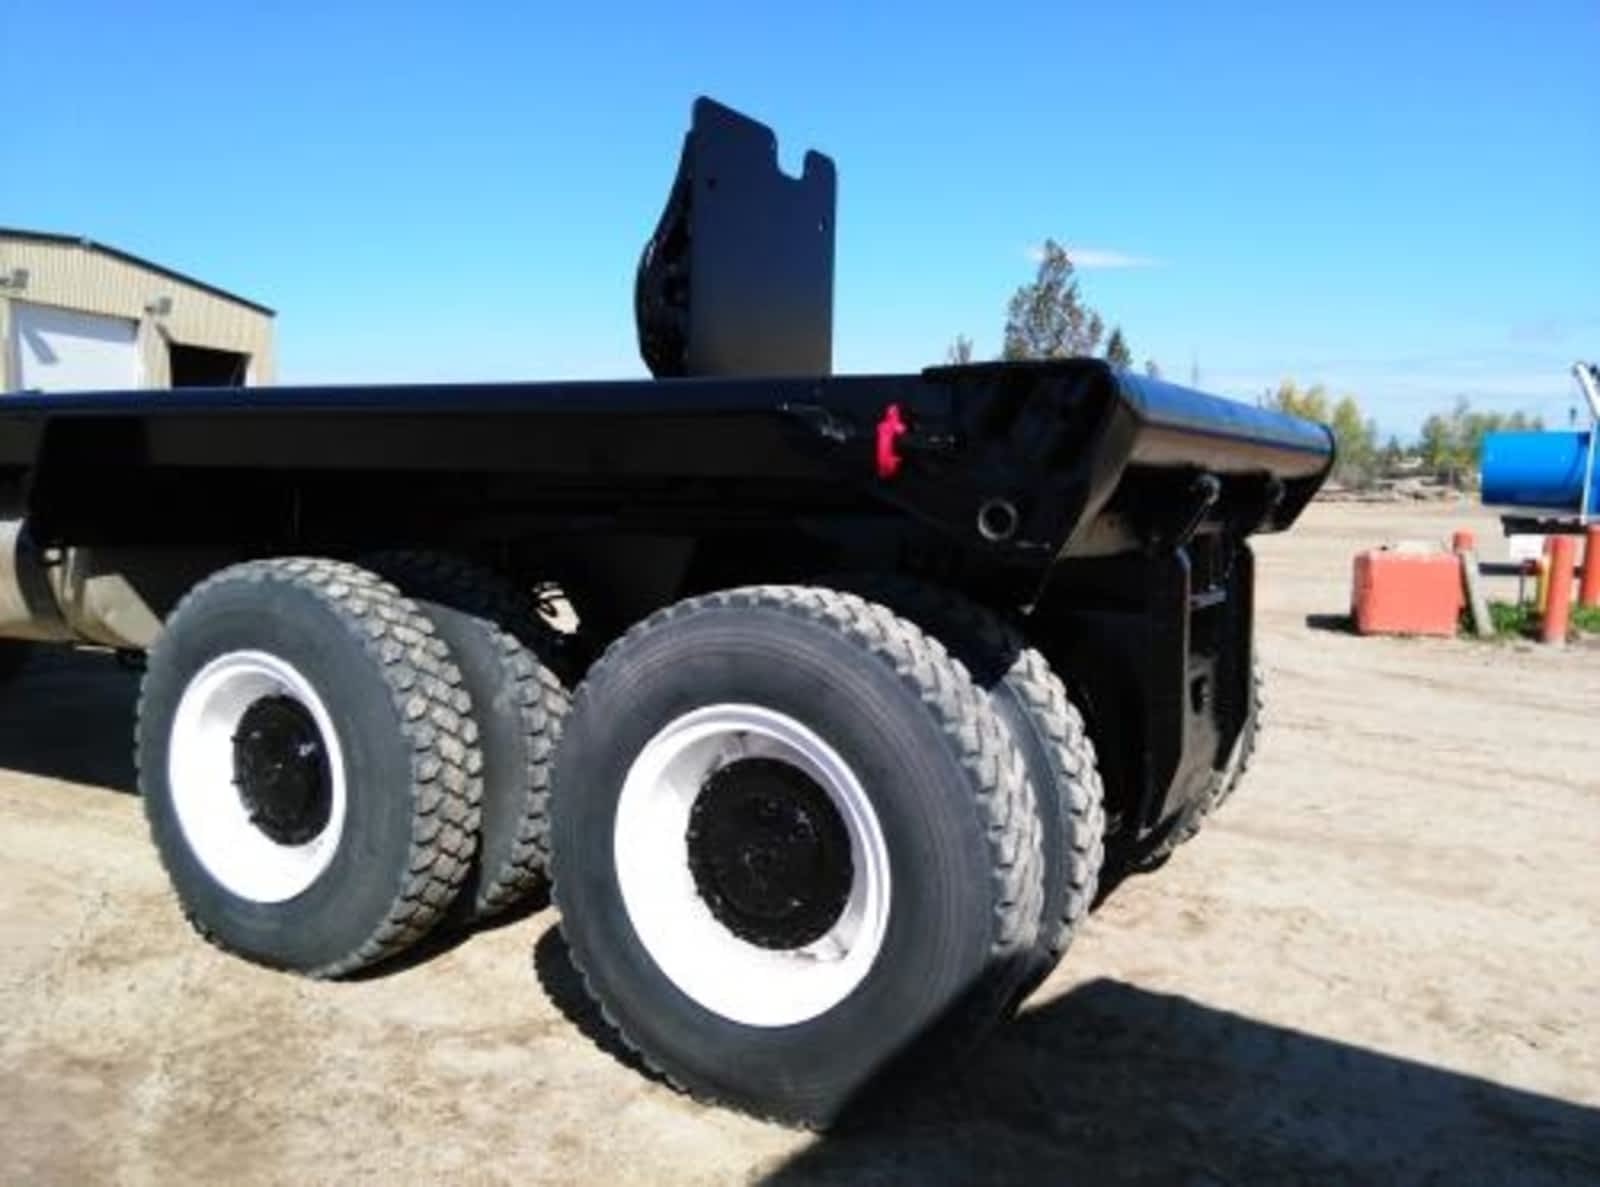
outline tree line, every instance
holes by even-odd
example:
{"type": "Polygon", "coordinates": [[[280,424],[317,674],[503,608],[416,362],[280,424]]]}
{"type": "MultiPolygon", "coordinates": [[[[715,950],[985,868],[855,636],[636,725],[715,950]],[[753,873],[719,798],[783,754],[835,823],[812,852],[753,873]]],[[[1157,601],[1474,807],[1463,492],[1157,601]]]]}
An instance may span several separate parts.
{"type": "Polygon", "coordinates": [[[1505,431],[1535,431],[1544,429],[1543,419],[1520,411],[1509,413],[1474,410],[1463,396],[1449,412],[1432,414],[1424,421],[1418,440],[1407,445],[1393,435],[1380,447],[1376,422],[1366,417],[1356,399],[1348,394],[1334,401],[1321,384],[1301,389],[1291,379],[1264,394],[1258,402],[1263,407],[1329,424],[1339,451],[1334,478],[1349,485],[1362,486],[1403,469],[1411,469],[1461,487],[1474,482],[1484,438],[1491,433],[1505,431]]]}
{"type": "MultiPolygon", "coordinates": [[[[1465,398],[1459,398],[1451,410],[1427,417],[1417,441],[1407,446],[1394,436],[1380,446],[1377,423],[1366,415],[1354,395],[1333,396],[1320,384],[1304,388],[1288,379],[1259,398],[1258,405],[1330,425],[1339,450],[1334,479],[1356,487],[1401,470],[1420,471],[1460,487],[1474,480],[1484,437],[1492,432],[1543,429],[1542,419],[1519,412],[1505,413],[1474,410],[1465,398]]],[[[1019,287],[1008,303],[1001,358],[1008,361],[1099,356],[1117,367],[1132,368],[1135,357],[1124,331],[1085,301],[1068,250],[1051,238],[1042,247],[1034,281],[1019,287]]],[[[964,364],[973,361],[973,340],[960,334],[947,351],[947,363],[964,364]]],[[[1155,360],[1147,358],[1142,366],[1147,375],[1159,378],[1162,372],[1155,360]]]]}

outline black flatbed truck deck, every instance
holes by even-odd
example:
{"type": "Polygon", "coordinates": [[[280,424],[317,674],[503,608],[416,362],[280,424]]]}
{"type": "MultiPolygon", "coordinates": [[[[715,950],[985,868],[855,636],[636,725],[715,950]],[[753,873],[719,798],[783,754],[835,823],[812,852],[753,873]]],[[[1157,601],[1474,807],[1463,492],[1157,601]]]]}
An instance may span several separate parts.
{"type": "MultiPolygon", "coordinates": [[[[336,532],[351,501],[381,500],[392,515],[411,510],[447,518],[452,540],[476,518],[589,515],[615,523],[679,526],[699,508],[721,526],[748,516],[856,511],[910,517],[940,532],[954,548],[1041,576],[1056,560],[1131,546],[1136,528],[1189,510],[1172,485],[1205,474],[1219,481],[1217,496],[1196,509],[1195,529],[1226,522],[1236,533],[1282,529],[1291,523],[1327,471],[1332,448],[1325,428],[1085,361],[937,369],[915,375],[183,391],[12,397],[0,405],[0,492],[35,521],[41,539],[56,533],[82,542],[217,544],[259,531],[283,544],[336,532]],[[879,434],[891,408],[907,430],[889,443],[903,464],[886,474],[877,457],[879,434]],[[979,510],[996,499],[1010,503],[1017,515],[981,525],[979,510]]],[[[363,515],[360,543],[375,526],[363,515]]]]}

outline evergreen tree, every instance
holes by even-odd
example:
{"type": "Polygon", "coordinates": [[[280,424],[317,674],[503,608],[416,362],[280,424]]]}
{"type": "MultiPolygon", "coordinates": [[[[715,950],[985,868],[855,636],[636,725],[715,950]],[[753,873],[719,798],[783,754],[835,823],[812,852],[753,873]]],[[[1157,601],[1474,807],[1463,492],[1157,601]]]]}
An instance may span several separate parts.
{"type": "Polygon", "coordinates": [[[1009,303],[1002,357],[1008,360],[1051,359],[1095,356],[1106,331],[1102,316],[1083,302],[1073,266],[1065,249],[1054,240],[1046,240],[1034,282],[1018,288],[1009,303]]]}

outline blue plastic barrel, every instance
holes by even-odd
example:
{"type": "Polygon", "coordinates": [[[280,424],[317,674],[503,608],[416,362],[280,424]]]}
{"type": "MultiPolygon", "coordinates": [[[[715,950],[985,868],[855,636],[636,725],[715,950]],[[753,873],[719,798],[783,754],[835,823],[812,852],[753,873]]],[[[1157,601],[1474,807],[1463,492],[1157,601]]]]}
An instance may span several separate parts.
{"type": "MultiPolygon", "coordinates": [[[[1589,432],[1560,431],[1556,432],[1512,432],[1488,434],[1484,440],[1481,458],[1482,497],[1485,503],[1577,512],[1582,495],[1584,467],[1588,457],[1589,432]]],[[[1600,512],[1600,456],[1597,456],[1589,503],[1589,513],[1600,512]]]]}

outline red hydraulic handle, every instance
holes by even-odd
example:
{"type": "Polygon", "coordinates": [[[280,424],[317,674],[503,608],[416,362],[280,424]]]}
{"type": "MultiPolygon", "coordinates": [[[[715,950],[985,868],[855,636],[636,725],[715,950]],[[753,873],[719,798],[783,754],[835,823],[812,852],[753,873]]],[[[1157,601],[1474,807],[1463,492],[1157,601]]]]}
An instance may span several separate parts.
{"type": "Polygon", "coordinates": [[[881,479],[891,479],[898,473],[904,462],[899,445],[900,440],[909,430],[898,404],[889,404],[885,410],[876,426],[876,474],[881,479]]]}

